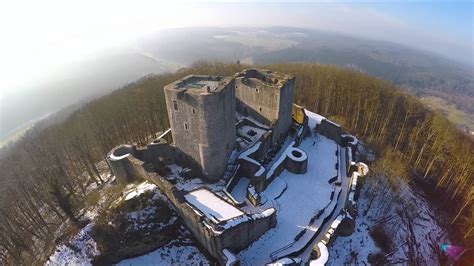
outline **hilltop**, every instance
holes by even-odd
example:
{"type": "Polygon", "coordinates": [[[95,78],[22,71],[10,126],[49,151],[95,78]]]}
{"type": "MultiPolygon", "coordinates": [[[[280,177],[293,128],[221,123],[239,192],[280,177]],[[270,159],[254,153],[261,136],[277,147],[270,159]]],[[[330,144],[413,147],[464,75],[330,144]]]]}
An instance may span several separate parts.
{"type": "MultiPolygon", "coordinates": [[[[246,67],[235,64],[213,64],[201,63],[174,73],[147,77],[83,106],[62,122],[38,132],[31,131],[20,140],[15,149],[10,150],[0,161],[2,190],[1,210],[8,215],[1,221],[2,225],[12,228],[11,232],[1,232],[2,245],[9,251],[9,260],[28,262],[44,256],[54,244],[59,230],[58,224],[83,218],[83,209],[88,206],[89,187],[102,187],[108,183],[98,164],[111,148],[121,143],[136,143],[143,146],[157,137],[156,132],[169,128],[162,89],[165,85],[190,74],[230,76],[246,67]],[[48,210],[38,213],[35,209],[48,210]],[[24,244],[11,246],[16,242],[24,244]],[[11,226],[18,223],[24,226],[11,226]]],[[[396,193],[405,182],[420,190],[433,203],[439,204],[439,210],[453,225],[445,228],[452,242],[467,245],[473,240],[472,230],[473,186],[469,183],[472,176],[474,163],[472,158],[473,144],[440,114],[429,110],[414,97],[402,92],[389,83],[361,73],[335,67],[313,64],[275,64],[261,67],[296,76],[295,102],[310,110],[321,114],[337,122],[347,131],[362,137],[361,141],[373,150],[376,160],[371,167],[373,174],[368,177],[378,180],[396,193]]],[[[373,204],[380,201],[373,196],[373,204]]],[[[466,252],[466,261],[471,258],[466,252]]],[[[102,163],[101,167],[108,167],[102,163]]]]}

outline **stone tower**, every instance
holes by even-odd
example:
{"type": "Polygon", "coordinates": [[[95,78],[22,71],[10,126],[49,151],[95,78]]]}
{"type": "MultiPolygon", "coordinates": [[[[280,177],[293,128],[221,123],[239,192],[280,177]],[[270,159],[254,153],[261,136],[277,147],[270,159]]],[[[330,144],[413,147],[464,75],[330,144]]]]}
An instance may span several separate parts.
{"type": "Polygon", "coordinates": [[[167,108],[172,134],[174,145],[181,150],[190,156],[201,165],[204,175],[211,181],[216,181],[221,178],[226,168],[228,159],[234,147],[236,138],[235,117],[235,82],[233,78],[226,78],[215,76],[190,75],[180,80],[174,82],[164,87],[167,108]]]}
{"type": "Polygon", "coordinates": [[[235,75],[236,96],[237,112],[245,116],[249,116],[254,118],[260,122],[267,125],[272,128],[273,132],[272,137],[272,143],[275,143],[285,138],[293,122],[291,117],[295,85],[295,78],[291,76],[281,74],[267,70],[259,69],[248,69],[235,75]]]}

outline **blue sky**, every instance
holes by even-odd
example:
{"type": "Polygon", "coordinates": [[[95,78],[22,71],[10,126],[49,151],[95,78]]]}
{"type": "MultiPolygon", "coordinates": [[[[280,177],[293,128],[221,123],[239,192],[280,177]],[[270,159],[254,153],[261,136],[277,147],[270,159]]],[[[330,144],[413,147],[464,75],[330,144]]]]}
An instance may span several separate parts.
{"type": "Polygon", "coordinates": [[[473,12],[474,4],[470,2],[354,2],[341,1],[329,2],[280,2],[262,1],[264,2],[226,3],[208,3],[203,5],[214,12],[216,17],[224,24],[249,26],[256,25],[267,26],[272,25],[305,27],[337,32],[374,39],[394,42],[433,52],[473,65],[473,12]],[[218,12],[225,14],[219,16],[218,12]]]}
{"type": "Polygon", "coordinates": [[[471,42],[473,37],[473,2],[415,2],[393,3],[384,2],[386,3],[372,3],[362,4],[380,11],[397,17],[415,25],[435,31],[443,32],[445,34],[471,42]]]}
{"type": "Polygon", "coordinates": [[[403,44],[423,50],[437,53],[474,66],[473,31],[473,2],[375,2],[346,2],[334,1],[321,3],[311,2],[238,2],[163,1],[145,0],[128,1],[122,0],[90,0],[74,1],[52,0],[16,0],[0,2],[0,59],[0,73],[7,73],[0,77],[0,101],[4,91],[25,88],[48,75],[59,66],[93,56],[100,51],[118,49],[139,38],[165,28],[197,26],[287,26],[311,28],[403,44]]]}

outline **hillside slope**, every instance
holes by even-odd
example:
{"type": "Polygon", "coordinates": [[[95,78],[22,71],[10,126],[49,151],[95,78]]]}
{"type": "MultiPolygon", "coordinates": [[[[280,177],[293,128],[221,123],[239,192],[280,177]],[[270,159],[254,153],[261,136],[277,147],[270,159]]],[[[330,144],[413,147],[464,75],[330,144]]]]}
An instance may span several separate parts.
{"type": "MultiPolygon", "coordinates": [[[[0,210],[9,214],[8,219],[0,220],[0,224],[13,230],[0,232],[0,244],[17,256],[17,260],[29,254],[29,247],[34,243],[42,243],[55,240],[49,238],[48,230],[58,230],[57,225],[68,219],[75,219],[87,195],[83,190],[83,184],[93,182],[99,185],[104,183],[95,164],[104,159],[105,154],[116,145],[123,143],[147,144],[156,136],[156,132],[169,128],[162,87],[169,83],[190,74],[222,75],[229,76],[246,67],[235,64],[212,64],[202,63],[175,73],[148,77],[140,80],[84,106],[62,122],[39,132],[32,131],[19,142],[16,149],[12,149],[0,159],[0,170],[1,194],[0,210]],[[47,211],[38,214],[33,211],[40,208],[47,211]],[[40,239],[33,243],[27,239],[40,239]],[[18,223],[25,226],[11,226],[18,223]],[[24,245],[11,245],[16,242],[24,245]],[[56,204],[66,201],[65,205],[56,204]]],[[[341,124],[345,130],[361,137],[363,141],[375,150],[378,161],[384,162],[381,173],[394,183],[402,177],[411,185],[421,188],[432,195],[431,199],[449,219],[453,225],[448,229],[449,239],[472,249],[474,221],[474,188],[471,183],[474,171],[473,143],[467,139],[449,122],[440,114],[429,110],[416,98],[400,91],[388,83],[363,74],[334,67],[314,64],[280,64],[261,67],[297,76],[295,102],[310,110],[321,114],[341,124]]]]}
{"type": "Polygon", "coordinates": [[[52,78],[35,85],[34,88],[10,91],[6,91],[1,100],[0,125],[0,140],[17,131],[21,131],[29,126],[40,117],[53,113],[65,107],[75,104],[79,104],[104,95],[133,81],[148,74],[157,74],[176,70],[178,66],[159,61],[142,54],[125,52],[102,56],[59,69],[55,73],[51,73],[52,78]]]}

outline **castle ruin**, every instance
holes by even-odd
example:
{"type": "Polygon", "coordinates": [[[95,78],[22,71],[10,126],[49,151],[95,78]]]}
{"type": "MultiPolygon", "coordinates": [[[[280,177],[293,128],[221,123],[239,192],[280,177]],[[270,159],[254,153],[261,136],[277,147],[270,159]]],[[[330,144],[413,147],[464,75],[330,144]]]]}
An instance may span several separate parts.
{"type": "Polygon", "coordinates": [[[234,147],[236,133],[235,126],[235,82],[233,79],[213,76],[198,76],[194,75],[183,78],[164,87],[167,108],[174,144],[179,149],[190,156],[199,163],[202,168],[204,175],[211,181],[217,181],[221,176],[225,169],[228,158],[234,147]]]}
{"type": "Polygon", "coordinates": [[[220,264],[233,265],[238,264],[237,252],[244,259],[256,259],[255,254],[260,253],[260,263],[274,262],[300,254],[307,262],[310,254],[318,254],[320,260],[324,259],[324,250],[336,232],[338,223],[329,221],[345,219],[355,216],[355,206],[357,178],[353,157],[358,143],[355,137],[343,134],[340,126],[293,103],[295,87],[295,77],[260,69],[247,69],[230,77],[195,75],[187,76],[164,87],[170,128],[145,147],[138,147],[134,145],[120,145],[110,151],[107,160],[118,182],[126,183],[144,180],[154,183],[169,200],[195,238],[220,264]],[[294,216],[294,198],[311,201],[312,208],[307,208],[304,214],[294,216]],[[283,217],[284,224],[294,220],[290,227],[277,227],[277,209],[283,217]],[[307,230],[303,225],[309,221],[308,227],[318,230],[307,230]],[[272,245],[277,245],[274,250],[268,248],[272,245]],[[272,234],[264,234],[272,228],[272,234]],[[288,205],[282,209],[281,204],[288,205]],[[323,158],[324,164],[319,163],[323,158]]]}
{"type": "Polygon", "coordinates": [[[294,89],[294,78],[265,70],[249,69],[227,78],[215,76],[191,75],[167,85],[164,89],[168,114],[174,146],[190,156],[202,167],[203,174],[210,181],[218,181],[222,176],[226,168],[229,157],[234,148],[236,140],[236,112],[245,117],[251,117],[272,129],[270,143],[274,144],[286,137],[292,122],[291,117],[294,89]]]}

